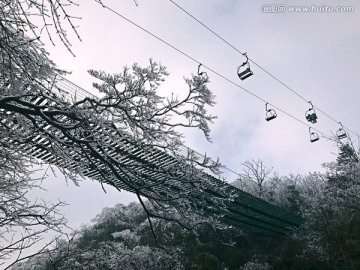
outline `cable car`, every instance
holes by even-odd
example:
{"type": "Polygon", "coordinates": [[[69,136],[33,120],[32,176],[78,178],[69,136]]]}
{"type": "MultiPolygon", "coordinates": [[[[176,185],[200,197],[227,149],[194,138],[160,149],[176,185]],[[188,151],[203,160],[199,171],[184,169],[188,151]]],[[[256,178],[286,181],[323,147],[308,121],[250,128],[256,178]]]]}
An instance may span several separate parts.
{"type": "Polygon", "coordinates": [[[307,110],[309,111],[306,111],[305,116],[307,120],[308,121],[314,124],[315,123],[317,123],[317,118],[318,118],[314,109],[314,107],[310,100],[309,103],[310,103],[312,107],[307,110]]]}
{"type": "Polygon", "coordinates": [[[341,123],[340,121],[339,123],[341,126],[337,132],[336,133],[336,134],[339,139],[343,139],[347,137],[346,131],[344,129],[342,124],[341,123]]]}
{"type": "Polygon", "coordinates": [[[198,67],[198,76],[201,76],[204,80],[208,80],[208,77],[206,72],[200,72],[200,68],[202,64],[200,63],[198,67]]]}
{"type": "Polygon", "coordinates": [[[253,75],[253,73],[250,68],[249,60],[246,53],[245,53],[242,55],[246,56],[246,60],[243,64],[238,67],[237,71],[238,77],[242,80],[244,80],[249,77],[253,75]],[[241,70],[243,71],[240,71],[241,70]]]}
{"type": "Polygon", "coordinates": [[[311,131],[311,127],[309,127],[310,138],[310,142],[312,143],[318,141],[319,139],[319,137],[317,133],[313,131],[312,133],[311,131]]]}
{"type": "Polygon", "coordinates": [[[266,103],[266,121],[269,121],[275,119],[277,116],[276,112],[274,111],[276,110],[270,109],[267,108],[268,103],[266,103]]]}

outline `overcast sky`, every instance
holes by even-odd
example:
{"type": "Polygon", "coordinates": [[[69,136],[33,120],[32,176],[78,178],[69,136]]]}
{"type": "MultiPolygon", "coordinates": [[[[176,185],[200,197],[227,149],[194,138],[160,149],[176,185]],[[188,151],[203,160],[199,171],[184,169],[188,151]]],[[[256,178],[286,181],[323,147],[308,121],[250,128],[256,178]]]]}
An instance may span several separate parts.
{"type": "MultiPolygon", "coordinates": [[[[201,1],[177,0],[176,2],[242,52],[305,98],[356,133],[360,128],[359,116],[360,84],[359,68],[360,62],[360,1],[276,1],[206,0],[201,1]],[[290,12],[289,8],[300,3],[304,6],[353,6],[354,12],[290,12]],[[262,12],[275,10],[272,4],[283,5],[284,12],[262,12]]],[[[337,149],[333,143],[321,138],[318,142],[310,143],[308,127],[277,110],[278,117],[270,122],[265,121],[265,103],[204,68],[210,78],[209,88],[215,93],[217,103],[210,111],[219,117],[211,127],[212,143],[208,143],[199,131],[186,131],[186,145],[202,153],[206,152],[214,158],[219,156],[222,163],[235,171],[241,171],[240,163],[248,159],[261,159],[281,174],[298,173],[304,174],[321,170],[322,163],[334,160],[337,149]]],[[[55,46],[47,45],[50,56],[58,66],[73,73],[66,78],[91,92],[93,78],[87,74],[87,69],[99,69],[109,72],[121,72],[124,65],[130,66],[135,62],[147,66],[150,57],[166,66],[170,74],[162,88],[162,93],[169,94],[188,90],[183,78],[197,72],[197,63],[191,60],[93,1],[81,1],[80,7],[71,9],[72,15],[83,17],[78,23],[82,42],[78,41],[69,28],[68,33],[73,46],[74,58],[58,40],[55,46]]],[[[137,0],[138,7],[133,0],[111,1],[102,0],[105,4],[217,72],[304,122],[309,105],[255,65],[251,65],[254,75],[243,81],[237,77],[236,68],[244,61],[244,57],[197,23],[168,0],[137,0]]],[[[48,192],[36,194],[50,200],[65,200],[70,204],[63,210],[73,228],[87,222],[106,206],[112,206],[116,203],[126,203],[136,199],[133,195],[108,187],[106,195],[97,182],[85,181],[78,187],[64,181],[59,173],[56,178],[50,175],[43,183],[48,192]]],[[[339,125],[318,111],[318,123],[312,126],[328,135],[337,130],[339,125]]]]}

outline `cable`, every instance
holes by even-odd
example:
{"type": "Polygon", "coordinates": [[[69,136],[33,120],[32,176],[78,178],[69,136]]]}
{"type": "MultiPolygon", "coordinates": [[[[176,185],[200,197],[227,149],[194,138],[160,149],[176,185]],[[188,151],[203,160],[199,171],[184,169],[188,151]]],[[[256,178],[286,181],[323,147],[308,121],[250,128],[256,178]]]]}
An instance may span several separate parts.
{"type": "Polygon", "coordinates": [[[171,0],[169,1],[171,2],[180,9],[196,21],[220,39],[225,43],[231,47],[236,51],[241,54],[244,54],[234,46],[228,42],[223,38],[207,26],[191,14],[183,8],[171,0]]]}
{"type": "MultiPolygon", "coordinates": [[[[233,81],[211,68],[207,66],[202,64],[207,69],[225,80],[241,89],[256,98],[263,102],[267,103],[276,109],[287,115],[289,117],[310,128],[311,128],[321,134],[322,137],[331,140],[331,138],[324,133],[315,128],[312,127],[306,123],[276,106],[268,102],[264,99],[248,90],[233,81]]],[[[139,25],[122,15],[111,8],[105,5],[100,2],[102,0],[94,0],[107,9],[128,22],[142,30],[163,43],[170,47],[176,51],[190,59],[198,64],[201,64],[200,62],[188,54],[182,51],[173,45],[149,31],[139,25]]],[[[224,165],[223,164],[223,169],[240,177],[241,179],[241,175],[224,165]]]]}
{"type": "MultiPolygon", "coordinates": [[[[267,101],[259,96],[255,94],[238,84],[228,78],[211,68],[203,64],[202,64],[204,67],[218,76],[232,84],[241,89],[249,94],[265,103],[267,103],[279,111],[280,111],[285,114],[291,118],[308,127],[310,127],[314,130],[321,134],[323,138],[330,138],[329,136],[315,128],[314,128],[301,120],[292,115],[288,113],[284,110],[267,101]]],[[[177,48],[173,45],[167,42],[163,39],[159,37],[151,32],[127,18],[111,8],[103,4],[100,1],[96,0],[94,0],[102,5],[102,6],[118,16],[147,33],[158,40],[185,56],[200,65],[200,61],[197,60],[188,54],[177,48]]]]}
{"type": "MultiPolygon", "coordinates": [[[[233,45],[227,41],[222,37],[210,28],[207,26],[186,10],[172,0],[169,1],[172,3],[181,10],[201,25],[221,40],[229,46],[239,53],[243,55],[243,53],[233,45]]],[[[301,99],[305,101],[305,103],[309,101],[301,95],[279,79],[264,68],[258,64],[253,60],[249,58],[250,62],[251,62],[266,73],[271,77],[296,95],[301,99]]],[[[314,106],[314,108],[315,108],[329,118],[338,124],[339,122],[324,111],[322,110],[318,107],[314,106]]],[[[350,129],[346,127],[344,128],[359,137],[359,135],[350,129]]]]}
{"type": "Polygon", "coordinates": [[[152,33],[134,22],[124,16],[107,6],[102,3],[98,0],[95,0],[95,2],[97,2],[103,6],[103,8],[105,8],[112,12],[118,16],[119,16],[130,23],[139,28],[150,35],[157,39],[168,46],[182,54],[192,60],[200,64],[200,62],[199,62],[184,52],[180,50],[174,46],[157,36],[152,33]]]}

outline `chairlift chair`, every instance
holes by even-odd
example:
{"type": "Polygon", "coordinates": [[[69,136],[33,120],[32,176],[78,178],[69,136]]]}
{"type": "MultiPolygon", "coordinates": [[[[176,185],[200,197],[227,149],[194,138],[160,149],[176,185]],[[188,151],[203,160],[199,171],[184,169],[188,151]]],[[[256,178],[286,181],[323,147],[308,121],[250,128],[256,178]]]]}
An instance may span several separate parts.
{"type": "Polygon", "coordinates": [[[237,71],[238,77],[242,80],[244,80],[249,77],[253,75],[253,73],[250,68],[249,60],[246,53],[242,54],[245,56],[246,56],[246,60],[243,64],[238,67],[237,71]],[[242,69],[243,69],[243,71],[239,71],[242,69]],[[245,69],[242,68],[245,67],[245,69]]]}
{"type": "Polygon", "coordinates": [[[200,72],[200,68],[202,64],[200,63],[198,67],[198,76],[201,76],[204,80],[208,80],[208,76],[206,72],[202,71],[204,72],[200,72]]]}
{"type": "Polygon", "coordinates": [[[266,103],[266,121],[269,121],[275,119],[277,116],[276,112],[274,111],[276,110],[270,109],[267,108],[268,103],[266,103]]]}
{"type": "Polygon", "coordinates": [[[339,139],[343,139],[347,137],[346,131],[344,130],[343,126],[339,121],[339,123],[341,126],[337,132],[336,133],[336,134],[339,139]]]}
{"type": "Polygon", "coordinates": [[[311,128],[309,127],[310,138],[310,142],[312,143],[318,141],[319,139],[319,137],[317,133],[313,131],[314,132],[311,132],[311,128]]]}
{"type": "Polygon", "coordinates": [[[310,103],[312,107],[307,110],[309,111],[306,111],[305,116],[307,120],[308,121],[314,124],[315,123],[317,123],[317,118],[318,118],[314,109],[314,107],[310,100],[309,103],[310,103]]]}
{"type": "Polygon", "coordinates": [[[313,123],[317,123],[317,117],[316,113],[312,112],[310,112],[308,111],[306,115],[306,119],[310,122],[313,123]]]}

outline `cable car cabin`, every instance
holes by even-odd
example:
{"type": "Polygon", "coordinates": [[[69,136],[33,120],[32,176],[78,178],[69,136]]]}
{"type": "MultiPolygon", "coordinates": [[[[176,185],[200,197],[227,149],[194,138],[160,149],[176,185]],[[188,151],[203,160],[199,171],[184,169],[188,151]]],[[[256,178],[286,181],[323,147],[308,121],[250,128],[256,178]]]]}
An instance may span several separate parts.
{"type": "Polygon", "coordinates": [[[317,122],[317,118],[318,118],[315,112],[314,107],[311,101],[307,102],[310,104],[311,104],[311,108],[308,109],[308,111],[306,111],[305,116],[307,120],[308,121],[314,124],[315,123],[317,122]]]}
{"type": "Polygon", "coordinates": [[[266,103],[266,121],[269,121],[275,119],[277,116],[276,112],[274,111],[276,110],[270,109],[267,108],[268,103],[266,103]]]}
{"type": "Polygon", "coordinates": [[[306,112],[306,117],[307,121],[311,122],[312,123],[317,123],[317,118],[318,118],[314,110],[312,109],[308,109],[310,110],[306,112]]]}
{"type": "Polygon", "coordinates": [[[250,68],[249,60],[246,53],[242,54],[246,57],[246,61],[241,65],[238,67],[237,71],[238,77],[242,80],[244,80],[249,77],[253,75],[253,73],[250,68]]]}
{"type": "Polygon", "coordinates": [[[315,142],[319,140],[319,136],[315,133],[312,133],[310,136],[310,141],[311,143],[315,142]]]}
{"type": "Polygon", "coordinates": [[[208,79],[207,73],[205,72],[201,72],[198,74],[201,78],[202,77],[203,80],[207,81],[208,79]]]}
{"type": "MultiPolygon", "coordinates": [[[[310,140],[311,143],[315,142],[319,140],[319,138],[318,134],[314,132],[310,132],[310,140]]],[[[310,131],[310,129],[308,130],[310,131]]]]}
{"type": "Polygon", "coordinates": [[[344,129],[342,124],[341,123],[340,121],[339,123],[341,126],[337,132],[336,133],[336,134],[338,138],[338,139],[342,139],[347,137],[346,131],[344,129]]]}
{"type": "Polygon", "coordinates": [[[198,76],[202,77],[202,79],[207,81],[208,80],[208,76],[206,72],[202,71],[204,72],[200,72],[200,68],[202,64],[200,63],[198,67],[198,76]]]}
{"type": "Polygon", "coordinates": [[[339,139],[343,139],[347,137],[347,135],[345,131],[346,130],[340,129],[337,131],[337,136],[339,139]]]}
{"type": "Polygon", "coordinates": [[[266,121],[270,121],[276,118],[277,116],[276,112],[273,110],[271,109],[267,111],[266,116],[266,121]]]}
{"type": "Polygon", "coordinates": [[[244,71],[240,72],[240,70],[242,66],[239,66],[237,71],[238,77],[242,80],[244,80],[249,77],[253,75],[253,73],[250,68],[249,65],[244,71]]]}

